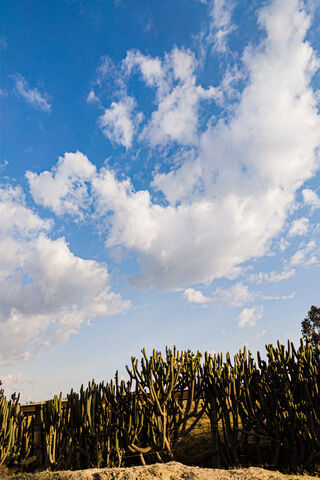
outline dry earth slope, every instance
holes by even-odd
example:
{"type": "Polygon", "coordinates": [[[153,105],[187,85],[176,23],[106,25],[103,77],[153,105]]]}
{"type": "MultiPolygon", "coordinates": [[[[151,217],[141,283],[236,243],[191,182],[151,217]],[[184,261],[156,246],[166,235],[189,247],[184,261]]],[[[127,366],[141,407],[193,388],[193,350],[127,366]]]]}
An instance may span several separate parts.
{"type": "Polygon", "coordinates": [[[15,477],[9,477],[15,480],[314,480],[320,477],[309,476],[287,475],[255,467],[240,469],[226,470],[205,468],[186,466],[177,462],[171,462],[164,464],[158,464],[143,466],[138,466],[127,468],[116,468],[92,469],[77,471],[43,472],[36,474],[21,474],[15,477]]]}

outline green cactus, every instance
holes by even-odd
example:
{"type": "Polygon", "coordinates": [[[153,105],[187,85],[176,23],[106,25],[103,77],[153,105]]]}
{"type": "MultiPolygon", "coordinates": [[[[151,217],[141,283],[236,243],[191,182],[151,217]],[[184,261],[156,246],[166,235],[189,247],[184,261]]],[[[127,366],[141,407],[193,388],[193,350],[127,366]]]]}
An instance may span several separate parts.
{"type": "Polygon", "coordinates": [[[10,466],[17,464],[29,458],[31,453],[31,420],[23,416],[19,402],[19,397],[14,394],[11,396],[11,400],[7,400],[3,393],[0,397],[0,465],[4,464],[10,466]]]}

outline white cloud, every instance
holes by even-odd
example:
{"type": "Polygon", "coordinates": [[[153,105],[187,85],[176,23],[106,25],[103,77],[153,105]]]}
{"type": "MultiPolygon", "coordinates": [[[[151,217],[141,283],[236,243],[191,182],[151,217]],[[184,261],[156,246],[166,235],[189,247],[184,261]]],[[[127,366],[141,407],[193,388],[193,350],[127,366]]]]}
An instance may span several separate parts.
{"type": "Polygon", "coordinates": [[[152,146],[159,145],[165,145],[171,141],[176,141],[183,145],[196,144],[197,140],[198,112],[198,104],[202,94],[202,90],[197,87],[192,79],[176,87],[165,97],[159,102],[157,110],[153,112],[150,121],[143,130],[141,139],[142,138],[149,142],[152,146]]]}
{"type": "Polygon", "coordinates": [[[243,282],[238,282],[230,287],[229,289],[216,289],[213,293],[214,300],[223,303],[227,304],[230,306],[241,306],[248,302],[252,302],[255,298],[256,294],[254,292],[250,292],[247,286],[242,283],[243,282]]]}
{"type": "Polygon", "coordinates": [[[0,188],[0,364],[12,364],[27,360],[53,342],[65,342],[70,335],[79,331],[81,325],[88,319],[104,318],[120,312],[128,307],[129,303],[123,301],[119,295],[110,291],[109,278],[106,265],[90,260],[84,260],[73,255],[64,239],[51,240],[48,236],[52,223],[42,219],[26,206],[24,197],[20,188],[6,187],[0,188]]]}
{"type": "Polygon", "coordinates": [[[256,274],[252,274],[248,276],[249,281],[254,282],[257,284],[261,284],[263,281],[272,283],[276,283],[289,278],[295,275],[296,272],[294,268],[290,269],[286,269],[281,272],[272,271],[270,272],[260,272],[256,274]]]}
{"type": "Polygon", "coordinates": [[[293,292],[289,295],[264,295],[260,297],[264,300],[282,300],[293,299],[295,296],[296,292],[293,292]]]}
{"type": "Polygon", "coordinates": [[[250,338],[259,339],[266,334],[267,330],[265,329],[260,330],[262,331],[257,331],[255,334],[251,335],[250,334],[250,338]]]}
{"type": "Polygon", "coordinates": [[[194,288],[189,288],[184,290],[184,295],[188,303],[193,303],[204,304],[208,303],[212,301],[210,298],[203,295],[201,291],[193,289],[194,288]]]}
{"type": "Polygon", "coordinates": [[[198,105],[201,100],[218,99],[221,95],[217,88],[211,87],[205,89],[196,84],[195,70],[197,62],[193,53],[189,50],[175,47],[170,53],[166,54],[163,63],[158,57],[154,58],[147,56],[136,50],[130,50],[122,64],[123,71],[128,75],[139,69],[143,80],[147,86],[156,88],[156,99],[157,109],[152,112],[151,118],[143,130],[140,139],[147,141],[151,146],[164,145],[172,141],[185,145],[197,143],[198,117],[198,105]]]}
{"type": "Polygon", "coordinates": [[[87,103],[100,103],[100,100],[96,95],[94,91],[95,90],[90,90],[89,95],[88,93],[87,100],[86,98],[87,103]]]}
{"type": "Polygon", "coordinates": [[[310,206],[314,209],[320,208],[320,199],[318,195],[313,190],[309,189],[304,189],[302,190],[303,200],[305,204],[310,206]]]}
{"type": "Polygon", "coordinates": [[[307,234],[308,232],[309,226],[309,222],[308,218],[304,217],[297,219],[295,219],[292,223],[292,224],[288,233],[289,237],[292,236],[302,236],[307,234]]]}
{"type": "Polygon", "coordinates": [[[307,244],[303,245],[301,249],[300,247],[296,252],[291,258],[289,262],[291,266],[295,266],[299,265],[304,266],[312,265],[318,261],[317,250],[317,245],[315,241],[314,240],[310,240],[307,244]]]}
{"type": "Polygon", "coordinates": [[[127,149],[131,147],[137,124],[141,123],[142,117],[141,112],[135,115],[133,112],[136,104],[134,99],[131,97],[124,97],[118,102],[112,102],[110,108],[106,109],[105,110],[104,114],[99,117],[99,124],[105,136],[111,141],[123,146],[127,149]]]}
{"type": "Polygon", "coordinates": [[[173,170],[165,174],[155,173],[152,185],[156,190],[162,191],[168,201],[171,205],[175,205],[179,201],[188,202],[189,198],[193,203],[197,191],[201,192],[203,170],[200,162],[192,157],[183,162],[182,166],[177,170],[173,170]]]}
{"type": "Polygon", "coordinates": [[[185,50],[175,47],[167,58],[167,63],[168,61],[173,71],[174,79],[182,82],[186,82],[188,80],[193,76],[197,63],[194,54],[189,50],[185,50]]]}
{"type": "Polygon", "coordinates": [[[159,227],[157,217],[162,214],[163,208],[156,205],[152,205],[151,197],[148,191],[141,191],[135,192],[129,180],[118,181],[114,173],[107,168],[103,168],[97,176],[92,181],[92,191],[95,197],[97,213],[102,216],[107,215],[110,210],[114,212],[113,218],[109,218],[111,226],[106,243],[107,247],[113,247],[119,245],[143,251],[148,251],[151,247],[153,241],[157,236],[159,227]]]}
{"type": "Polygon", "coordinates": [[[25,99],[27,103],[29,103],[36,109],[44,111],[48,113],[51,111],[51,106],[48,100],[48,96],[46,93],[42,93],[36,88],[33,89],[29,88],[28,83],[25,78],[20,75],[15,75],[15,90],[18,95],[25,99]]]}
{"type": "Polygon", "coordinates": [[[30,389],[33,390],[34,388],[35,380],[26,379],[20,372],[16,374],[12,374],[2,375],[0,379],[2,382],[0,389],[3,388],[5,396],[8,398],[10,397],[12,393],[17,393],[21,394],[20,399],[20,403],[23,396],[22,402],[25,403],[31,401],[33,397],[32,394],[25,393],[25,391],[30,389]]]}
{"type": "Polygon", "coordinates": [[[279,248],[281,252],[285,251],[287,247],[288,247],[290,243],[284,238],[281,238],[279,242],[279,248]]]}
{"type": "Polygon", "coordinates": [[[2,387],[0,387],[1,388],[5,388],[5,389],[9,388],[16,391],[19,391],[19,388],[16,387],[18,386],[20,387],[22,379],[22,375],[23,374],[19,373],[16,375],[9,374],[7,375],[1,376],[2,387]]]}
{"type": "Polygon", "coordinates": [[[122,67],[126,75],[132,74],[135,69],[139,68],[139,69],[146,84],[150,87],[157,86],[159,87],[165,81],[164,78],[165,73],[163,69],[161,61],[158,57],[154,58],[147,55],[143,55],[140,51],[136,50],[129,50],[125,58],[122,63],[122,67]]]}
{"type": "Polygon", "coordinates": [[[236,26],[230,22],[235,5],[233,1],[227,0],[213,0],[210,6],[210,13],[211,19],[210,32],[207,38],[207,43],[213,45],[213,50],[222,53],[226,52],[227,48],[227,36],[235,30],[236,26]]]}
{"type": "Polygon", "coordinates": [[[60,157],[57,166],[50,171],[45,171],[38,175],[31,171],[26,172],[26,176],[29,182],[31,193],[35,202],[49,208],[58,215],[63,215],[67,213],[76,217],[83,218],[82,210],[86,210],[90,204],[90,200],[86,183],[92,178],[96,170],[95,166],[80,151],[73,153],[65,153],[64,157],[60,157]]]}
{"type": "MultiPolygon", "coordinates": [[[[233,111],[218,121],[212,116],[202,134],[198,130],[198,104],[203,95],[215,96],[217,91],[209,93],[197,85],[194,67],[196,60],[191,52],[183,50],[176,54],[170,53],[162,63],[162,69],[166,74],[164,80],[155,64],[143,74],[155,86],[157,107],[144,131],[151,146],[177,140],[195,151],[186,169],[184,162],[169,173],[156,172],[152,186],[161,189],[169,203],[156,204],[148,190],[136,191],[130,179],[118,180],[115,173],[104,167],[92,180],[91,188],[97,212],[106,218],[106,246],[133,249],[138,254],[141,274],[131,279],[132,283],[139,286],[154,284],[161,288],[185,287],[223,277],[236,277],[243,262],[265,255],[269,250],[272,239],[281,233],[294,204],[297,190],[319,169],[320,123],[316,97],[311,87],[311,81],[319,65],[310,43],[304,39],[311,21],[297,0],[289,1],[275,0],[260,11],[259,21],[266,34],[257,47],[247,46],[243,56],[243,64],[248,73],[247,82],[233,111]],[[185,69],[180,55],[185,55],[185,69]]],[[[261,280],[280,281],[280,276],[272,272],[261,280]]],[[[293,275],[295,269],[287,270],[283,278],[293,275]]],[[[208,110],[207,115],[213,115],[213,110],[208,110]]]]}
{"type": "Polygon", "coordinates": [[[262,318],[263,310],[263,306],[254,306],[256,307],[248,308],[244,308],[241,312],[238,317],[238,324],[239,328],[249,327],[253,327],[255,326],[257,321],[258,321],[262,318]]]}

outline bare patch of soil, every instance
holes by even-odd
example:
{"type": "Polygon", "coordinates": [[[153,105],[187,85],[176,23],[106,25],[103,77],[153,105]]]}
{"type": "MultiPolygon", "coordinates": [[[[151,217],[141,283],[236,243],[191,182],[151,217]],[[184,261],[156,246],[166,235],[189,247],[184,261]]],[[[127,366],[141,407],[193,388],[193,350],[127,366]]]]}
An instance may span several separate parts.
{"type": "Polygon", "coordinates": [[[136,466],[128,468],[115,468],[91,469],[75,471],[47,472],[49,471],[33,474],[21,474],[14,477],[6,477],[11,480],[314,480],[320,477],[316,477],[305,475],[285,475],[276,471],[271,471],[261,468],[254,467],[228,470],[204,468],[189,466],[176,462],[171,462],[164,464],[158,464],[143,466],[136,466]]]}

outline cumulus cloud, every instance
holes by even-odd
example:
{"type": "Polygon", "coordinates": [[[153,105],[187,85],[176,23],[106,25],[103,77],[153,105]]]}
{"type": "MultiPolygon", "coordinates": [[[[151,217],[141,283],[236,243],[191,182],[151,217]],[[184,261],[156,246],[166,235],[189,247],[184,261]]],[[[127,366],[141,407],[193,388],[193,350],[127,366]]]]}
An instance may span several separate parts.
{"type": "Polygon", "coordinates": [[[170,72],[173,77],[172,86],[168,91],[164,88],[159,90],[157,108],[152,114],[150,120],[143,130],[141,137],[153,146],[158,145],[164,145],[171,142],[177,142],[183,145],[192,145],[198,143],[198,123],[199,119],[198,110],[200,102],[204,100],[211,100],[220,98],[220,92],[212,86],[206,89],[196,84],[196,78],[194,74],[196,63],[194,55],[189,51],[180,50],[176,48],[167,56],[165,68],[170,72]],[[166,93],[162,94],[162,90],[166,93]]]}
{"type": "Polygon", "coordinates": [[[220,96],[220,92],[212,86],[206,89],[196,84],[195,70],[197,63],[195,56],[191,51],[176,47],[162,60],[144,55],[140,52],[135,50],[130,50],[122,63],[122,67],[127,76],[138,70],[147,86],[156,88],[156,101],[157,109],[153,111],[150,119],[143,129],[140,138],[147,142],[152,146],[163,145],[172,142],[177,142],[183,145],[197,143],[198,117],[198,107],[201,100],[216,99],[220,96]]]}
{"type": "Polygon", "coordinates": [[[292,236],[302,236],[307,234],[308,233],[309,225],[309,219],[305,217],[301,217],[303,218],[295,219],[292,223],[292,224],[288,233],[289,237],[292,236]]]}
{"type": "Polygon", "coordinates": [[[249,327],[251,328],[255,326],[257,321],[258,321],[262,318],[263,312],[263,306],[255,306],[251,308],[244,308],[241,312],[238,317],[238,324],[239,328],[249,327]]]}
{"type": "Polygon", "coordinates": [[[24,196],[20,188],[1,186],[0,191],[0,364],[11,364],[27,360],[52,343],[66,341],[71,334],[77,333],[85,320],[108,317],[128,308],[129,303],[122,300],[120,296],[110,290],[107,266],[91,260],[84,260],[72,254],[66,242],[62,237],[52,241],[48,235],[52,226],[50,222],[42,219],[26,206],[24,196]]]}
{"type": "Polygon", "coordinates": [[[302,191],[303,199],[304,203],[314,209],[320,208],[320,199],[316,192],[310,189],[303,189],[302,191]]]}
{"type": "Polygon", "coordinates": [[[27,103],[31,104],[34,108],[50,113],[51,109],[51,105],[48,101],[48,97],[47,93],[41,93],[37,88],[33,88],[33,89],[29,87],[28,83],[24,77],[20,75],[15,75],[15,90],[17,94],[23,98],[27,103]]]}
{"type": "MultiPolygon", "coordinates": [[[[117,187],[122,191],[121,208],[116,205],[112,219],[111,234],[112,242],[135,248],[140,252],[142,277],[135,279],[145,284],[152,283],[169,287],[211,281],[215,278],[233,275],[236,267],[250,258],[264,255],[272,238],[281,231],[295,197],[296,190],[315,173],[318,164],[317,149],[320,144],[320,120],[310,82],[318,66],[311,45],[304,40],[310,21],[305,12],[299,10],[299,1],[287,2],[275,1],[260,12],[259,21],[267,35],[256,49],[247,48],[243,58],[250,78],[233,115],[228,121],[222,120],[211,126],[201,135],[197,162],[200,175],[200,189],[185,202],[185,192],[175,196],[176,206],[163,207],[152,203],[148,191],[135,192],[132,184],[127,192],[117,180],[117,187]],[[123,235],[130,213],[137,219],[141,214],[148,220],[143,242],[124,239],[123,235]],[[129,207],[138,196],[144,199],[142,209],[139,214],[129,207]]],[[[172,191],[172,172],[167,175],[161,174],[161,191],[172,191]]],[[[184,185],[184,176],[179,168],[175,173],[180,185],[184,185]]],[[[100,192],[100,203],[104,202],[103,196],[108,194],[100,192]]],[[[160,187],[159,177],[155,177],[156,184],[160,187]]]]}
{"type": "MultiPolygon", "coordinates": [[[[241,272],[241,263],[264,255],[269,251],[271,242],[282,231],[294,204],[297,190],[319,169],[320,121],[316,96],[311,85],[312,78],[319,67],[319,62],[309,42],[305,38],[311,21],[298,0],[287,1],[275,0],[259,11],[258,22],[266,34],[255,48],[250,45],[245,49],[242,60],[248,75],[246,83],[232,112],[217,121],[209,107],[210,121],[198,131],[198,103],[202,96],[215,98],[217,90],[205,90],[197,84],[195,67],[197,60],[189,50],[175,49],[162,61],[151,62],[136,52],[126,59],[128,72],[135,68],[142,72],[142,77],[156,90],[156,108],[143,131],[144,138],[153,146],[174,141],[194,150],[193,157],[168,171],[157,170],[151,187],[161,190],[166,200],[156,204],[149,189],[137,191],[129,178],[119,180],[115,172],[105,167],[91,179],[91,191],[97,213],[105,218],[107,247],[122,247],[136,251],[140,264],[140,274],[129,280],[136,286],[155,285],[161,288],[187,287],[204,282],[208,283],[219,277],[235,278],[241,272]]],[[[261,279],[268,281],[279,281],[280,277],[271,272],[261,279]]],[[[294,269],[287,270],[283,279],[293,275],[294,269]]],[[[119,142],[124,137],[120,129],[119,142]]]]}
{"type": "Polygon", "coordinates": [[[246,303],[254,300],[256,295],[254,292],[250,292],[247,286],[242,283],[243,282],[238,282],[230,287],[229,289],[216,289],[213,295],[215,301],[226,304],[230,306],[241,306],[246,303]]]}
{"type": "Polygon", "coordinates": [[[148,55],[143,55],[140,51],[136,50],[129,50],[125,58],[122,63],[122,68],[125,74],[128,75],[132,74],[134,71],[139,70],[145,83],[150,87],[154,87],[155,86],[159,87],[165,85],[165,79],[164,77],[165,73],[163,69],[161,60],[157,57],[154,58],[148,55]]]}
{"type": "Polygon", "coordinates": [[[104,134],[110,141],[126,147],[127,149],[131,147],[137,125],[142,121],[142,113],[134,114],[134,111],[136,104],[135,100],[131,97],[124,97],[118,102],[112,102],[110,108],[104,110],[104,114],[99,117],[99,124],[104,134]]]}
{"type": "Polygon", "coordinates": [[[168,173],[164,174],[160,173],[156,173],[153,178],[152,187],[164,194],[168,202],[172,205],[183,202],[185,203],[190,201],[193,202],[197,192],[201,194],[203,170],[201,163],[195,159],[192,153],[188,158],[184,160],[180,168],[176,170],[172,170],[168,173]]]}
{"type": "Polygon", "coordinates": [[[74,153],[65,153],[64,157],[59,157],[58,165],[50,171],[45,171],[39,174],[30,171],[26,172],[26,176],[29,182],[31,193],[35,202],[51,209],[55,214],[60,215],[69,214],[76,217],[83,218],[83,211],[87,209],[90,203],[86,181],[87,182],[92,178],[96,170],[95,166],[89,161],[85,155],[78,151],[74,153]]]}
{"type": "Polygon", "coordinates": [[[184,292],[184,296],[186,299],[188,303],[206,304],[212,301],[213,300],[208,297],[204,295],[203,295],[201,291],[193,289],[194,288],[186,288],[184,292]]]}

